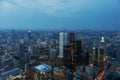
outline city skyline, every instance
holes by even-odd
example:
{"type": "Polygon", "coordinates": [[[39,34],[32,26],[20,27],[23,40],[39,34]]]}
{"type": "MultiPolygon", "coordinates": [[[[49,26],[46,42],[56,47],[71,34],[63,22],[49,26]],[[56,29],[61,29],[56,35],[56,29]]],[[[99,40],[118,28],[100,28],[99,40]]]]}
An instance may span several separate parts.
{"type": "Polygon", "coordinates": [[[118,0],[103,0],[97,1],[91,0],[87,1],[83,0],[60,0],[46,0],[48,1],[40,0],[34,0],[36,1],[28,0],[1,0],[0,3],[0,28],[3,29],[34,29],[55,30],[53,29],[59,30],[63,29],[68,30],[120,30],[120,22],[119,24],[120,18],[120,1],[118,0]]]}
{"type": "Polygon", "coordinates": [[[80,80],[78,79],[85,80],[95,80],[93,79],[102,80],[120,80],[120,50],[120,31],[82,31],[78,31],[72,32],[68,31],[64,32],[56,31],[57,32],[49,31],[38,31],[14,30],[2,31],[1,29],[0,34],[0,40],[1,38],[0,45],[0,80],[49,80],[47,79],[56,80],[80,80]]]}

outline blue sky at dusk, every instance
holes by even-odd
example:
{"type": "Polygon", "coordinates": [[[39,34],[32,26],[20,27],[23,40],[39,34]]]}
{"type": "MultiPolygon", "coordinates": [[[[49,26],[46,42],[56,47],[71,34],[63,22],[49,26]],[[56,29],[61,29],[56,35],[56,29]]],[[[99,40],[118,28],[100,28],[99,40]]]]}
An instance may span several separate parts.
{"type": "Polygon", "coordinates": [[[84,29],[97,30],[120,30],[120,0],[0,0],[0,28],[3,29],[44,29],[63,29],[61,28],[72,30],[84,29]]]}

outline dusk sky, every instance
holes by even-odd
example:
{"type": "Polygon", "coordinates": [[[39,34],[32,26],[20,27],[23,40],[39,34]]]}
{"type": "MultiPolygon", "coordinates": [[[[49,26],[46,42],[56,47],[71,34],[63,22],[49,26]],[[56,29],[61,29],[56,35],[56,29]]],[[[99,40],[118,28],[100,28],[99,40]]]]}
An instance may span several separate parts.
{"type": "Polygon", "coordinates": [[[86,29],[89,30],[120,30],[120,0],[0,0],[0,29],[58,29],[79,30],[79,29],[86,30],[86,29]]]}

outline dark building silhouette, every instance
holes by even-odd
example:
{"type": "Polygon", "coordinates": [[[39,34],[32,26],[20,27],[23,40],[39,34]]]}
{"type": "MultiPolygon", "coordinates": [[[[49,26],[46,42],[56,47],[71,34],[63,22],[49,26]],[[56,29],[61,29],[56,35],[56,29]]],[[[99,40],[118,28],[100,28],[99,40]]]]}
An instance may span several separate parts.
{"type": "Polygon", "coordinates": [[[85,65],[88,65],[89,63],[89,53],[88,49],[85,53],[85,65]]]}
{"type": "Polygon", "coordinates": [[[104,49],[101,48],[99,51],[99,55],[98,59],[100,59],[98,61],[100,69],[100,70],[104,70],[104,56],[105,54],[104,49]]]}
{"type": "Polygon", "coordinates": [[[69,67],[70,69],[72,58],[71,51],[71,47],[69,46],[64,46],[64,55],[63,53],[64,58],[63,58],[65,62],[65,66],[69,67]]]}
{"type": "Polygon", "coordinates": [[[20,66],[23,70],[25,67],[24,68],[25,65],[25,61],[26,53],[25,55],[26,51],[26,48],[24,40],[23,42],[21,41],[19,45],[19,52],[18,56],[20,61],[20,66]]]}
{"type": "Polygon", "coordinates": [[[69,41],[70,39],[70,43],[75,41],[75,33],[71,32],[69,38],[70,38],[69,41]]]}
{"type": "Polygon", "coordinates": [[[82,63],[82,55],[81,57],[82,53],[82,45],[81,41],[74,41],[72,46],[71,44],[72,50],[71,49],[72,56],[72,61],[76,63],[80,63],[78,62],[82,63]]]}
{"type": "Polygon", "coordinates": [[[82,49],[81,45],[82,45],[81,41],[74,41],[72,44],[71,42],[69,46],[64,46],[64,55],[63,53],[64,59],[63,57],[65,64],[66,67],[74,69],[73,68],[73,67],[79,65],[80,64],[84,64],[82,63],[86,64],[83,62],[86,62],[82,59],[84,59],[82,56],[82,49]]]}
{"type": "Polygon", "coordinates": [[[98,60],[99,54],[98,47],[93,47],[92,51],[93,49],[92,54],[92,64],[96,65],[97,66],[98,66],[98,62],[99,58],[98,60]]]}

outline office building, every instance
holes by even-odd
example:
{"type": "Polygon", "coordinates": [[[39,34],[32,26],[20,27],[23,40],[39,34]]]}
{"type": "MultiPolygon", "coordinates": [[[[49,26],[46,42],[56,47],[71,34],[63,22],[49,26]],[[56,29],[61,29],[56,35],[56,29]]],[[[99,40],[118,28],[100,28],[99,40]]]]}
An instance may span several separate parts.
{"type": "Polygon", "coordinates": [[[96,78],[99,73],[99,71],[100,71],[98,67],[93,65],[94,64],[89,64],[91,65],[86,66],[85,71],[87,74],[87,75],[91,77],[92,79],[93,80],[96,78]]]}
{"type": "Polygon", "coordinates": [[[18,55],[20,63],[20,67],[24,70],[25,70],[25,66],[26,58],[26,51],[25,40],[24,39],[20,39],[19,47],[19,51],[18,55]]]}
{"type": "Polygon", "coordinates": [[[84,59],[83,61],[84,57],[82,57],[82,41],[74,41],[71,46],[71,50],[72,62],[74,62],[76,64],[82,63],[80,64],[84,63],[84,59]]]}
{"type": "Polygon", "coordinates": [[[97,66],[98,66],[98,51],[99,53],[98,48],[96,45],[94,48],[93,46],[92,53],[92,62],[90,63],[92,63],[97,66]]]}
{"type": "Polygon", "coordinates": [[[71,64],[72,60],[71,47],[69,46],[64,46],[64,55],[63,53],[64,58],[63,56],[65,66],[69,68],[72,67],[71,64]]]}
{"type": "Polygon", "coordinates": [[[78,65],[81,64],[85,64],[85,60],[86,62],[85,57],[86,56],[82,56],[82,49],[81,45],[82,45],[81,41],[75,41],[68,46],[64,46],[64,56],[63,54],[64,58],[63,56],[64,62],[66,67],[73,69],[73,67],[78,65]]]}
{"type": "Polygon", "coordinates": [[[105,50],[105,41],[103,36],[101,39],[101,44],[100,42],[99,47],[98,60],[98,65],[100,69],[100,70],[104,70],[105,68],[105,53],[106,55],[105,50]]]}
{"type": "Polygon", "coordinates": [[[68,33],[67,33],[61,32],[63,33],[59,33],[59,51],[60,49],[58,57],[61,58],[63,58],[63,47],[67,45],[68,45],[69,42],[68,37],[68,33]]]}
{"type": "Polygon", "coordinates": [[[75,33],[71,32],[69,36],[70,38],[70,43],[71,43],[75,41],[75,33]]]}
{"type": "Polygon", "coordinates": [[[117,60],[120,61],[120,43],[118,46],[117,44],[116,56],[117,60]]]}
{"type": "Polygon", "coordinates": [[[57,57],[57,49],[55,48],[50,48],[50,61],[55,61],[57,57]]]}

